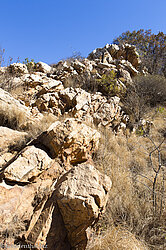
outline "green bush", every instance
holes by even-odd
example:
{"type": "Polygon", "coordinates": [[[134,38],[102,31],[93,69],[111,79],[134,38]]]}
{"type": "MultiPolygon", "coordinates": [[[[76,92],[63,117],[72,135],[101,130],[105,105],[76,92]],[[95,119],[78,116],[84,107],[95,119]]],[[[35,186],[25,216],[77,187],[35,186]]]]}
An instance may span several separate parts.
{"type": "Polygon", "coordinates": [[[116,95],[120,97],[125,93],[125,90],[123,86],[119,84],[118,80],[117,79],[117,75],[115,71],[113,70],[112,70],[108,73],[110,74],[103,74],[101,79],[97,79],[98,89],[101,92],[105,95],[108,96],[114,96],[116,95]]]}
{"type": "Polygon", "coordinates": [[[28,58],[25,58],[24,62],[23,60],[23,64],[25,64],[26,65],[29,72],[31,72],[35,71],[36,66],[36,62],[35,64],[34,59],[29,60],[28,58]]]}

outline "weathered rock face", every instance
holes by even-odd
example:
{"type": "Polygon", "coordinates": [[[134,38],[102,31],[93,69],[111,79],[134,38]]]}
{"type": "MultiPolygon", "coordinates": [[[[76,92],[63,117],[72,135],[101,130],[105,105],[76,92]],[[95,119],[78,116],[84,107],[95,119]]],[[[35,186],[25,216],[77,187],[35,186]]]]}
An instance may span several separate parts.
{"type": "Polygon", "coordinates": [[[47,64],[43,62],[38,62],[35,66],[36,71],[44,73],[50,73],[51,71],[51,67],[47,64]]]}
{"type": "Polygon", "coordinates": [[[77,59],[72,62],[64,62],[62,61],[55,65],[54,66],[52,77],[63,82],[64,86],[69,86],[71,81],[76,84],[81,86],[83,85],[82,81],[85,80],[85,86],[88,82],[90,76],[95,79],[100,79],[103,74],[108,74],[112,69],[116,74],[118,80],[120,77],[120,71],[125,69],[128,73],[123,74],[124,82],[127,83],[132,83],[132,77],[140,73],[138,70],[141,63],[139,56],[136,50],[135,46],[127,44],[120,46],[113,44],[108,44],[103,48],[99,48],[95,49],[92,53],[90,53],[87,59],[83,59],[80,63],[77,59]]]}
{"type": "Polygon", "coordinates": [[[13,74],[13,75],[20,76],[21,75],[29,73],[28,72],[27,66],[25,64],[19,63],[14,63],[10,65],[9,68],[9,72],[13,74]]]}
{"type": "Polygon", "coordinates": [[[50,151],[52,157],[56,157],[58,156],[67,164],[76,164],[88,160],[90,154],[91,154],[97,149],[100,137],[100,133],[84,124],[80,121],[80,120],[72,118],[68,118],[70,119],[67,119],[63,122],[58,121],[52,124],[48,130],[39,137],[39,139],[40,143],[47,147],[50,151]]]}
{"type": "Polygon", "coordinates": [[[114,44],[107,44],[104,48],[100,48],[96,49],[91,53],[89,54],[88,59],[93,60],[99,59],[104,63],[113,63],[113,60],[117,59],[121,60],[125,60],[129,62],[136,68],[140,65],[141,62],[139,58],[139,54],[137,53],[136,48],[134,45],[125,44],[119,47],[118,45],[114,44]]]}
{"type": "Polygon", "coordinates": [[[16,160],[7,167],[4,172],[4,178],[11,181],[20,182],[29,182],[33,180],[46,169],[48,169],[51,163],[51,159],[50,158],[43,150],[36,148],[33,146],[29,146],[20,152],[16,160]]]}
{"type": "Polygon", "coordinates": [[[0,107],[1,113],[4,109],[4,113],[6,109],[6,111],[11,111],[9,110],[15,109],[18,113],[21,112],[25,114],[23,115],[29,117],[30,115],[30,109],[28,108],[19,101],[12,97],[12,95],[11,95],[7,92],[0,88],[0,107]]]}
{"type": "Polygon", "coordinates": [[[85,249],[87,243],[87,239],[86,230],[101,214],[104,210],[107,202],[108,196],[108,192],[111,187],[111,182],[108,177],[103,175],[91,165],[85,163],[74,167],[67,173],[61,178],[57,184],[57,188],[56,193],[58,205],[64,221],[65,226],[68,232],[68,237],[72,247],[74,247],[77,249],[85,249]]]}
{"type": "MultiPolygon", "coordinates": [[[[13,148],[17,145],[21,145],[24,140],[25,142],[28,135],[28,134],[24,132],[20,132],[15,130],[9,129],[10,128],[0,126],[0,156],[9,150],[9,148],[13,148]]],[[[1,168],[1,164],[0,166],[1,168]]]]}
{"type": "Polygon", "coordinates": [[[47,200],[48,195],[52,182],[53,181],[48,180],[42,181],[38,180],[38,182],[31,185],[23,186],[12,186],[5,184],[5,182],[0,183],[1,200],[0,201],[0,244],[5,243],[5,245],[9,245],[11,243],[14,248],[15,245],[15,239],[18,243],[22,244],[27,237],[27,230],[33,221],[34,225],[39,220],[42,227],[38,227],[38,232],[35,234],[38,235],[36,241],[26,242],[26,246],[30,242],[33,246],[36,244],[40,234],[44,230],[49,213],[52,208],[53,207],[49,207],[49,209],[43,208],[43,207],[47,200]],[[40,219],[40,215],[44,217],[42,221],[40,219]]]}
{"type": "Polygon", "coordinates": [[[47,168],[33,182],[23,186],[19,186],[19,182],[14,186],[14,182],[6,184],[4,180],[0,183],[1,200],[0,201],[0,244],[2,241],[6,244],[12,243],[14,247],[14,242],[21,245],[26,245],[30,244],[38,249],[43,249],[46,247],[51,250],[54,249],[71,249],[72,246],[75,249],[85,249],[88,238],[86,231],[89,226],[93,224],[104,211],[108,197],[108,193],[111,187],[111,182],[109,177],[103,175],[90,164],[83,164],[73,167],[70,171],[65,174],[58,163],[54,162],[47,171],[47,168]],[[3,236],[6,232],[9,236],[4,239],[3,236]]]}
{"type": "Polygon", "coordinates": [[[9,152],[8,149],[21,143],[28,135],[24,132],[18,132],[5,127],[0,127],[0,146],[1,150],[0,167],[0,243],[9,243],[30,244],[38,250],[46,248],[50,250],[78,249],[82,250],[86,249],[89,227],[93,225],[104,211],[106,205],[111,184],[110,178],[97,171],[93,165],[92,155],[98,148],[100,134],[93,126],[103,126],[115,131],[125,130],[129,118],[122,110],[118,96],[109,97],[97,92],[89,93],[88,86],[95,84],[97,79],[101,79],[104,74],[115,72],[117,87],[125,89],[132,81],[132,77],[139,74],[140,60],[134,46],[128,44],[121,46],[107,44],[104,48],[98,48],[89,55],[87,59],[62,61],[52,67],[41,62],[32,65],[31,74],[25,64],[16,63],[0,69],[0,75],[9,74],[12,79],[12,83],[16,86],[22,86],[25,91],[17,97],[20,101],[13,98],[9,93],[0,88],[0,126],[7,126],[14,129],[25,130],[33,124],[38,124],[44,113],[51,113],[55,115],[57,120],[43,133],[33,141],[29,142],[23,149],[9,152]],[[62,115],[71,117],[66,119],[59,119],[62,115]],[[88,87],[81,89],[83,85],[88,87]]]}

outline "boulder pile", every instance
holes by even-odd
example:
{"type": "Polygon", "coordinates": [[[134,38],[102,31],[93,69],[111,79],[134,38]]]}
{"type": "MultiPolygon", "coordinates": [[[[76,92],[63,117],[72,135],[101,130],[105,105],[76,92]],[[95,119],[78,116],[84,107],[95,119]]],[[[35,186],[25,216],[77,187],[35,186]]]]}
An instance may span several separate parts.
{"type": "Polygon", "coordinates": [[[88,91],[89,81],[95,81],[110,72],[115,72],[117,85],[125,89],[127,85],[132,83],[132,77],[140,73],[139,70],[140,60],[135,47],[127,44],[120,46],[107,44],[104,48],[99,48],[90,53],[88,58],[80,60],[75,59],[71,60],[61,61],[52,67],[42,62],[29,64],[14,63],[7,67],[0,68],[0,78],[5,79],[5,85],[1,81],[0,96],[0,190],[1,195],[0,204],[0,245],[5,249],[13,248],[17,249],[28,248],[57,250],[72,249],[85,250],[87,245],[90,229],[104,212],[112,184],[109,177],[100,173],[95,167],[93,156],[98,148],[101,136],[98,127],[105,127],[116,132],[124,131],[129,120],[129,116],[121,109],[120,98],[116,96],[108,97],[97,91],[88,91]],[[27,142],[30,135],[30,128],[40,123],[45,114],[51,114],[56,118],[52,124],[34,139],[27,142]],[[13,95],[9,93],[5,90],[10,90],[13,95]],[[17,92],[18,88],[22,90],[17,92]]]}

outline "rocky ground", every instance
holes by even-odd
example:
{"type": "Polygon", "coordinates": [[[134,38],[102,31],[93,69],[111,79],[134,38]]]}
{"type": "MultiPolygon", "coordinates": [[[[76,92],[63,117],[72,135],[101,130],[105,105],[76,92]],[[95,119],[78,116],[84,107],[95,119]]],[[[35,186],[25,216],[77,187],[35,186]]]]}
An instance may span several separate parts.
{"type": "Polygon", "coordinates": [[[42,62],[27,65],[19,63],[15,63],[7,67],[0,68],[1,85],[0,94],[0,188],[1,195],[0,204],[0,246],[4,245],[4,249],[21,249],[29,245],[29,250],[34,246],[38,249],[57,249],[61,250],[70,249],[86,249],[89,241],[92,236],[92,229],[105,210],[112,184],[110,177],[97,171],[93,158],[99,146],[101,137],[101,130],[106,128],[117,133],[125,134],[130,118],[122,108],[120,97],[103,95],[104,86],[100,85],[96,92],[94,91],[96,81],[101,79],[104,74],[114,72],[116,76],[113,81],[118,90],[124,90],[131,84],[134,76],[146,73],[139,67],[141,62],[134,46],[126,44],[120,47],[108,44],[103,48],[99,48],[90,53],[87,59],[61,61],[52,67],[42,62]]]}

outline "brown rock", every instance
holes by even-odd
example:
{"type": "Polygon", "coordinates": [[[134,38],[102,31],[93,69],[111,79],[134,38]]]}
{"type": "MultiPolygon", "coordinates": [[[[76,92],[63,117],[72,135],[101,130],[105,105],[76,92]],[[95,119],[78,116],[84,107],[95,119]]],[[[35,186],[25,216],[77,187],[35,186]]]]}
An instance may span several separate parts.
{"type": "Polygon", "coordinates": [[[100,135],[100,133],[84,124],[80,121],[80,120],[72,118],[68,118],[70,119],[67,119],[63,122],[58,121],[52,124],[48,130],[40,136],[37,140],[37,142],[39,142],[46,146],[50,151],[53,157],[60,156],[63,161],[67,163],[74,164],[86,161],[89,157],[89,153],[90,154],[96,150],[98,146],[100,135]]]}
{"type": "Polygon", "coordinates": [[[98,171],[92,165],[84,163],[74,167],[59,180],[56,187],[56,193],[58,205],[63,218],[64,223],[66,228],[68,232],[68,238],[70,242],[72,247],[75,247],[80,250],[85,249],[87,242],[87,238],[86,229],[96,221],[100,215],[104,210],[107,202],[108,196],[108,192],[111,187],[111,182],[110,178],[102,174],[98,171]]]}

